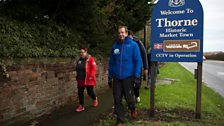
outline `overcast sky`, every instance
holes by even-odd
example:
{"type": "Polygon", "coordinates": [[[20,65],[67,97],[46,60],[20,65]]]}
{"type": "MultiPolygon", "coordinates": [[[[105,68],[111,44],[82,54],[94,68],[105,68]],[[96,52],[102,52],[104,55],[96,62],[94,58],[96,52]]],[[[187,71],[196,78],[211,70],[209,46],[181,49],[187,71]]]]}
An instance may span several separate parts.
{"type": "Polygon", "coordinates": [[[224,51],[224,0],[198,0],[201,2],[204,12],[204,52],[213,51],[224,51]]]}

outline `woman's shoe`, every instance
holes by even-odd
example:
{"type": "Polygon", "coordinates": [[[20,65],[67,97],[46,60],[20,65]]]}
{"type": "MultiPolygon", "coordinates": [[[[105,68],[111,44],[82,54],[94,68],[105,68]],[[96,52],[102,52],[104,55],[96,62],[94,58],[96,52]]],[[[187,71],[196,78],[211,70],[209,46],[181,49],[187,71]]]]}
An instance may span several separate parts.
{"type": "Polygon", "coordinates": [[[97,96],[95,100],[93,100],[93,106],[96,107],[98,106],[98,101],[97,96]]]}
{"type": "Polygon", "coordinates": [[[80,105],[76,108],[76,112],[80,112],[85,110],[85,108],[81,105],[80,105]]]}

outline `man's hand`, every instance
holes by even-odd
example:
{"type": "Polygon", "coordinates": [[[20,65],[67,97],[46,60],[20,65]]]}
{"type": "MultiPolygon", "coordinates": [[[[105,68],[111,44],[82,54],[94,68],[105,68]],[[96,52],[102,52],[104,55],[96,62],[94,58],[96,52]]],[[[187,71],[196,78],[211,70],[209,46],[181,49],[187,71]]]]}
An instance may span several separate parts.
{"type": "Polygon", "coordinates": [[[112,80],[108,80],[108,85],[111,89],[112,87],[112,80]]]}
{"type": "Polygon", "coordinates": [[[148,70],[146,68],[143,73],[143,75],[147,75],[148,74],[148,70]]]}

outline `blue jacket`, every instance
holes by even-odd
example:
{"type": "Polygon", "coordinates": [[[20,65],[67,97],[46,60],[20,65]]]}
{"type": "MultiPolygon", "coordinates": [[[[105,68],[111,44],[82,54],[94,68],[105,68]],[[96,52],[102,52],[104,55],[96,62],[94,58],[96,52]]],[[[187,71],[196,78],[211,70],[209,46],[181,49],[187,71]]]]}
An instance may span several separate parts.
{"type": "Polygon", "coordinates": [[[126,78],[134,76],[135,77],[140,77],[141,70],[142,66],[142,62],[139,48],[138,46],[131,38],[127,37],[126,37],[123,43],[117,42],[113,45],[110,53],[110,57],[108,70],[109,74],[108,79],[110,80],[114,77],[116,77],[118,79],[126,79],[126,78]]]}

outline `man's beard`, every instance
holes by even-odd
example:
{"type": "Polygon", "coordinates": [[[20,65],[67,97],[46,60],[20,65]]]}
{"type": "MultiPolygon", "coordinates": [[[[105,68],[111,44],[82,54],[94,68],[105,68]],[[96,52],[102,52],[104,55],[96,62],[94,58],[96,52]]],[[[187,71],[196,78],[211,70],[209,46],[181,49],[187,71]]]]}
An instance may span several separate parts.
{"type": "Polygon", "coordinates": [[[119,42],[123,42],[125,40],[125,36],[122,40],[122,38],[118,38],[119,42]]]}

